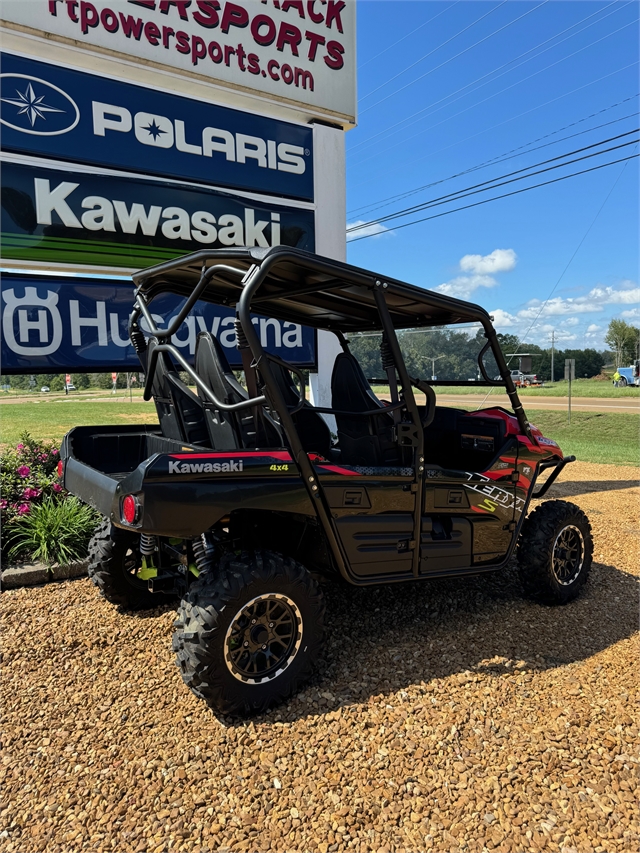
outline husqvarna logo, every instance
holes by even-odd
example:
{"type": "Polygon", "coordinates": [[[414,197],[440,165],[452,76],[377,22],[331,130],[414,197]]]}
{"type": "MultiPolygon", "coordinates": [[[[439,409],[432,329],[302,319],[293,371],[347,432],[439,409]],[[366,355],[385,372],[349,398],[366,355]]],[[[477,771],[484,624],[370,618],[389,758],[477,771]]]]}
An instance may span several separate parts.
{"type": "Polygon", "coordinates": [[[6,73],[1,75],[2,89],[0,122],[4,125],[20,132],[40,136],[54,136],[68,133],[76,127],[80,119],[80,111],[74,100],[59,87],[39,78],[21,74],[6,73]]]}

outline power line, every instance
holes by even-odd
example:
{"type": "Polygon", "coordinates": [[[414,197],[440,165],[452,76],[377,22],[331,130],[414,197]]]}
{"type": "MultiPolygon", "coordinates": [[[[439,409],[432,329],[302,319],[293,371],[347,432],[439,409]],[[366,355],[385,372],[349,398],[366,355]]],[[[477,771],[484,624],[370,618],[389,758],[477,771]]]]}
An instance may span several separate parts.
{"type": "MultiPolygon", "coordinates": [[[[624,158],[621,158],[613,161],[543,182],[516,190],[494,197],[456,208],[426,217],[388,229],[390,231],[396,231],[423,222],[482,205],[504,198],[523,193],[530,190],[562,181],[577,176],[598,170],[613,165],[639,157],[637,153],[624,158]]],[[[374,233],[353,238],[347,242],[356,242],[374,236],[378,236],[379,232],[374,233]]]]}
{"type": "MultiPolygon", "coordinates": [[[[636,153],[629,158],[625,158],[624,165],[621,170],[596,214],[562,272],[546,299],[542,304],[538,313],[527,330],[518,340],[516,347],[516,352],[507,363],[507,367],[513,357],[518,354],[519,347],[521,346],[523,341],[530,333],[541,316],[544,309],[551,299],[553,295],[588,236],[620,180],[630,160],[639,155],[636,153]]],[[[478,408],[482,409],[493,390],[491,387],[478,408]]]]}
{"type": "Polygon", "coordinates": [[[427,129],[419,131],[411,136],[406,137],[401,141],[385,148],[377,150],[376,153],[359,161],[359,164],[365,163],[374,158],[406,142],[419,136],[428,130],[432,130],[440,125],[469,111],[515,87],[561,63],[569,59],[585,50],[590,48],[638,22],[639,19],[635,19],[619,28],[589,44],[582,47],[570,54],[557,60],[508,86],[494,93],[448,117],[432,125],[427,129]]]}
{"type": "MultiPolygon", "coordinates": [[[[609,5],[576,22],[569,27],[535,46],[519,56],[488,72],[484,75],[476,79],[457,90],[445,96],[439,100],[415,112],[385,129],[380,131],[367,139],[353,146],[349,151],[350,152],[355,150],[363,145],[367,145],[380,136],[407,122],[416,116],[420,115],[426,111],[459,93],[512,64],[513,62],[542,47],[550,41],[554,40],[565,33],[604,11],[613,5],[617,6],[614,10],[576,33],[574,33],[556,44],[551,46],[534,57],[524,60],[517,65],[516,68],[536,58],[546,51],[556,47],[564,41],[575,36],[597,23],[599,23],[607,17],[620,9],[629,4],[617,5],[616,0],[609,4],[609,5]]],[[[484,86],[498,78],[497,77],[481,85],[484,86]]],[[[482,86],[477,86],[471,91],[475,91],[482,86]]],[[[512,68],[510,71],[516,70],[512,68]]]]}
{"type": "MultiPolygon", "coordinates": [[[[458,139],[450,144],[426,153],[422,156],[410,162],[414,163],[426,158],[450,149],[458,145],[469,141],[479,136],[503,126],[504,125],[545,107],[562,99],[611,77],[638,64],[638,60],[630,63],[578,87],[548,100],[519,114],[515,115],[462,139],[458,139]]],[[[361,186],[365,184],[370,183],[372,179],[359,183],[355,186],[361,186]]],[[[407,165],[406,160],[403,165],[407,165]]]]}
{"type": "MultiPolygon", "coordinates": [[[[528,151],[520,151],[535,142],[553,135],[586,119],[582,119],[533,141],[475,166],[466,169],[462,171],[414,189],[356,208],[349,212],[349,216],[377,210],[388,206],[394,202],[422,192],[427,189],[465,175],[524,155],[594,131],[637,116],[640,114],[637,110],[636,112],[621,117],[558,139],[533,148],[529,147],[528,151]]],[[[618,102],[614,107],[624,102],[618,102]]],[[[628,97],[627,101],[633,99],[628,97]]]]}
{"type": "Polygon", "coordinates": [[[416,33],[438,17],[459,4],[462,0],[455,0],[455,2],[448,6],[416,28],[368,60],[363,63],[359,64],[359,69],[361,69],[390,50],[398,44],[416,33]]]}
{"type": "MultiPolygon", "coordinates": [[[[542,6],[547,4],[551,0],[544,0],[542,2],[513,20],[466,48],[462,51],[426,72],[419,77],[408,83],[371,105],[365,109],[360,111],[360,116],[389,99],[405,89],[448,64],[509,27],[538,9],[542,6]]],[[[499,5],[504,5],[505,0],[499,5]]]]}
{"type": "Polygon", "coordinates": [[[360,101],[364,100],[387,85],[412,68],[419,64],[446,45],[490,15],[502,6],[506,4],[507,0],[503,0],[499,4],[468,25],[445,41],[397,74],[361,98],[360,101]]]}
{"type": "Polygon", "coordinates": [[[405,208],[388,215],[348,228],[347,233],[356,231],[415,213],[425,209],[453,201],[481,192],[486,192],[513,182],[521,180],[559,168],[563,168],[576,162],[610,152],[626,146],[636,144],[636,139],[570,160],[565,159],[574,155],[625,137],[637,133],[640,128],[634,129],[618,135],[566,153],[515,171],[445,195],[411,207],[405,208]],[[535,172],[530,171],[539,166],[548,167],[535,172]],[[558,160],[567,160],[552,166],[546,166],[558,160]],[[526,171],[530,174],[519,174],[526,171]],[[514,179],[513,175],[521,175],[514,179]]]}

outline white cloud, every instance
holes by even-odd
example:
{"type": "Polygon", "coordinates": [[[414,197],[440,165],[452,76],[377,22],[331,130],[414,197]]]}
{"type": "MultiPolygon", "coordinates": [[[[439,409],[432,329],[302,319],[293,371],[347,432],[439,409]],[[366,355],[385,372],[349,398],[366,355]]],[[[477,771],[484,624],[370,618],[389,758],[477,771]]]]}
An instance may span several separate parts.
{"type": "Polygon", "coordinates": [[[440,285],[433,289],[440,293],[462,299],[468,300],[475,290],[481,287],[491,288],[497,285],[497,281],[490,276],[486,275],[474,275],[472,276],[459,276],[446,283],[440,285]]]}
{"type": "Polygon", "coordinates": [[[374,223],[355,231],[348,231],[354,227],[365,225],[365,220],[358,220],[347,224],[347,242],[361,237],[370,236],[378,237],[386,233],[393,233],[381,223],[374,223]]]}
{"type": "MultiPolygon", "coordinates": [[[[609,287],[595,287],[584,296],[567,298],[559,297],[552,298],[545,303],[537,299],[531,300],[522,311],[518,312],[518,316],[524,319],[531,319],[555,316],[561,316],[579,313],[591,313],[600,312],[610,305],[623,305],[636,304],[640,302],[640,287],[623,287],[619,288],[609,287]]],[[[632,282],[623,282],[624,286],[632,282]]]]}
{"type": "Polygon", "coordinates": [[[462,299],[468,300],[474,292],[480,288],[494,288],[498,283],[492,275],[497,273],[510,271],[515,267],[517,260],[516,253],[511,249],[497,249],[485,256],[477,255],[464,255],[459,262],[460,271],[471,275],[462,275],[448,281],[433,288],[436,292],[462,299]]]}
{"type": "Polygon", "coordinates": [[[503,272],[511,271],[516,266],[517,260],[517,256],[514,250],[510,249],[497,249],[485,256],[474,254],[465,255],[460,261],[460,267],[461,271],[474,273],[480,275],[491,275],[503,272]]]}
{"type": "Polygon", "coordinates": [[[494,325],[499,331],[506,328],[511,328],[517,324],[517,317],[501,309],[495,309],[494,311],[490,312],[494,319],[494,325]]]}
{"type": "Polygon", "coordinates": [[[621,312],[620,316],[626,320],[640,320],[640,308],[636,308],[631,309],[627,310],[621,312]]]}

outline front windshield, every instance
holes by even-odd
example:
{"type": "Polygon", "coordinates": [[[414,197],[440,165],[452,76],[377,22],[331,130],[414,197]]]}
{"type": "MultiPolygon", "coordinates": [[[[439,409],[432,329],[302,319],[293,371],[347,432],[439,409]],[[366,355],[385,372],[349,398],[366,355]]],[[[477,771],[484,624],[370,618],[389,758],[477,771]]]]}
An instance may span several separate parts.
{"type": "MultiPolygon", "coordinates": [[[[401,330],[396,333],[409,376],[423,380],[442,382],[475,382],[484,381],[478,366],[478,356],[487,342],[481,323],[401,330]]],[[[349,336],[351,350],[360,363],[368,380],[384,379],[385,375],[380,354],[381,333],[364,333],[349,336]]],[[[499,369],[492,353],[489,349],[482,360],[489,379],[499,379],[499,369]]]]}

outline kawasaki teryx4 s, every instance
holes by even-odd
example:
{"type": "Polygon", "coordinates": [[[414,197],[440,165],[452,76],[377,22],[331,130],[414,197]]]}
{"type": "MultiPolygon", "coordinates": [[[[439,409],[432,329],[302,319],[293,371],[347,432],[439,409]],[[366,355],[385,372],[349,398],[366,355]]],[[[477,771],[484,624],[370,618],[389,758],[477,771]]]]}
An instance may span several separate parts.
{"type": "MultiPolygon", "coordinates": [[[[552,604],[573,599],[586,581],[593,553],[589,521],[577,506],[561,501],[545,502],[526,518],[530,498],[543,496],[567,462],[557,444],[528,423],[488,314],[480,307],[325,258],[282,247],[265,250],[203,251],[139,272],[129,334],[146,373],[145,399],[154,398],[159,422],[156,426],[77,427],[65,437],[60,458],[64,487],[105,515],[91,546],[89,574],[108,601],[132,608],[152,607],[170,595],[180,599],[173,643],[184,682],[219,713],[257,711],[292,694],[309,674],[322,649],[324,604],[318,577],[331,574],[357,586],[497,571],[517,552],[523,581],[528,592],[552,604]],[[469,323],[476,326],[479,353],[472,360],[475,388],[506,388],[512,411],[496,406],[467,411],[438,405],[434,389],[439,383],[414,373],[431,373],[431,358],[404,355],[417,333],[439,334],[443,326],[454,326],[461,350],[470,340],[469,323]],[[335,334],[342,350],[333,366],[331,408],[314,406],[308,401],[302,371],[265,350],[250,312],[335,334]],[[235,332],[244,370],[244,383],[237,380],[218,339],[205,331],[198,336],[193,366],[170,340],[199,300],[236,308],[235,332]],[[389,391],[385,403],[375,395],[354,352],[365,342],[389,391]],[[170,291],[186,300],[169,327],[160,330],[152,315],[153,300],[170,291]],[[534,490],[543,471],[548,478],[534,490]]],[[[459,374],[439,384],[469,385],[459,374]]]]}

